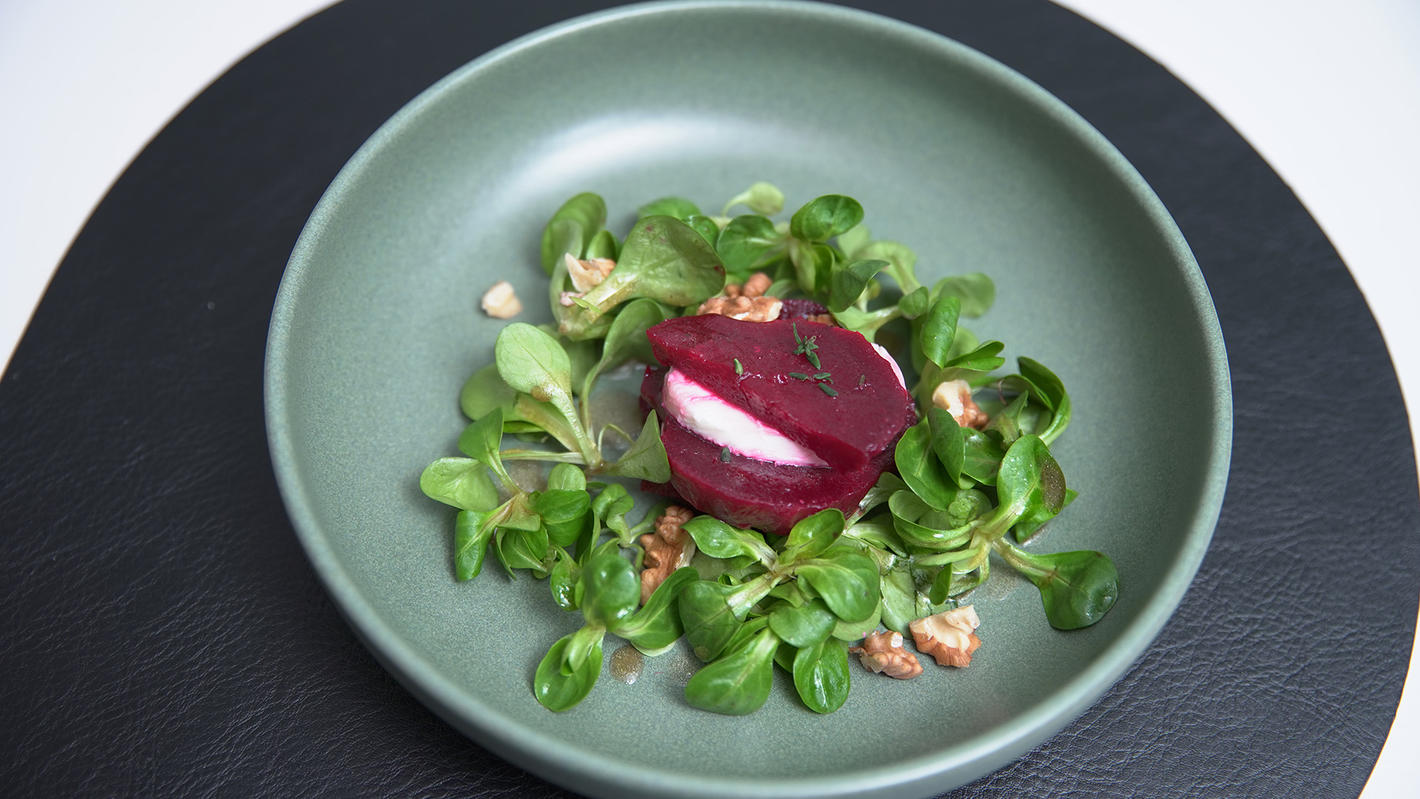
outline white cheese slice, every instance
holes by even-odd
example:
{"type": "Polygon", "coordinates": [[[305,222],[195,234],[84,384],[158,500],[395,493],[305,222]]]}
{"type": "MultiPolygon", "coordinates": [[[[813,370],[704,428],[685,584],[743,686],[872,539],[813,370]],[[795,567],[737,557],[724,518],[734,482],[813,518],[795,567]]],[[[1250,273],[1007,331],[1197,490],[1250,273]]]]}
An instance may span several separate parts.
{"type": "Polygon", "coordinates": [[[891,367],[897,379],[902,387],[906,389],[905,377],[899,366],[886,349],[877,343],[869,342],[875,350],[891,367]]]}
{"type": "Polygon", "coordinates": [[[783,465],[808,466],[826,466],[826,462],[807,449],[738,407],[722,399],[707,388],[672,367],[666,374],[663,391],[662,403],[667,413],[686,428],[706,439],[741,456],[783,465]]]}

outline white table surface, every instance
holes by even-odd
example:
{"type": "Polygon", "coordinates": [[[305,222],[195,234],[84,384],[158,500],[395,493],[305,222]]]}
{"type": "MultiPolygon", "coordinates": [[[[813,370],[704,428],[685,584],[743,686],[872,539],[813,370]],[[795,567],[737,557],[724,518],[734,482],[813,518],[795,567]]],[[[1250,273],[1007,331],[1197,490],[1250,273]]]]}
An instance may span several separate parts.
{"type": "MultiPolygon", "coordinates": [[[[1420,401],[1420,257],[1410,238],[1420,223],[1420,5],[1413,0],[1058,0],[1148,53],[1210,102],[1260,152],[1302,200],[1336,247],[1371,306],[1391,351],[1412,421],[1420,401]]],[[[317,0],[0,0],[0,105],[10,123],[0,128],[0,358],[7,363],[37,301],[72,240],[114,180],[163,125],[237,60],[328,2],[317,0]]],[[[1388,741],[1363,795],[1367,799],[1420,796],[1420,659],[1413,650],[1407,687],[1388,741]]]]}

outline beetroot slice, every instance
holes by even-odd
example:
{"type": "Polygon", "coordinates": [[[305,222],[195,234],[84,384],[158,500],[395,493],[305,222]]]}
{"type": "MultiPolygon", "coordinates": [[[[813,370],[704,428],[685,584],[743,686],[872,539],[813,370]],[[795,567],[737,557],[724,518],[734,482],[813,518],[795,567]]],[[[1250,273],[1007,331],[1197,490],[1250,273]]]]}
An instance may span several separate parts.
{"type": "Polygon", "coordinates": [[[676,368],[729,403],[738,406],[812,451],[832,467],[857,470],[894,445],[904,430],[916,421],[912,398],[898,381],[890,364],[857,332],[809,321],[745,322],[717,314],[674,318],[647,331],[656,358],[663,366],[676,368]],[[819,367],[797,349],[795,330],[802,339],[814,339],[819,367]],[[832,379],[814,377],[827,372],[832,379]]]}
{"type": "Polygon", "coordinates": [[[777,534],[787,534],[795,522],[829,506],[850,515],[892,460],[892,450],[882,452],[858,469],[779,465],[731,454],[724,461],[721,447],[693,433],[674,420],[666,417],[659,403],[664,370],[650,369],[642,383],[642,398],[662,415],[661,436],[673,472],[669,487],[694,508],[732,524],[777,534]]]}

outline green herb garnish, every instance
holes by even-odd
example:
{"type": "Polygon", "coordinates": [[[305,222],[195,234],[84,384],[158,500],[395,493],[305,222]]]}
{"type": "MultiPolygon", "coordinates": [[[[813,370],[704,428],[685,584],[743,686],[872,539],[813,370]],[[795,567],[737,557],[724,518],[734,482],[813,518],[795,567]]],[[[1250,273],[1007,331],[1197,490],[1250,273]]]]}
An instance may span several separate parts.
{"type": "Polygon", "coordinates": [[[791,323],[791,327],[796,341],[796,346],[792,353],[797,354],[803,354],[816,370],[821,368],[819,357],[816,352],[818,346],[816,342],[816,336],[810,336],[806,338],[799,334],[796,323],[791,323]]]}
{"type": "Polygon", "coordinates": [[[838,395],[837,391],[826,383],[817,383],[818,388],[823,391],[823,393],[830,397],[834,397],[838,395]]]}
{"type": "Polygon", "coordinates": [[[733,359],[733,364],[736,375],[743,375],[744,369],[742,364],[738,358],[733,359]]]}

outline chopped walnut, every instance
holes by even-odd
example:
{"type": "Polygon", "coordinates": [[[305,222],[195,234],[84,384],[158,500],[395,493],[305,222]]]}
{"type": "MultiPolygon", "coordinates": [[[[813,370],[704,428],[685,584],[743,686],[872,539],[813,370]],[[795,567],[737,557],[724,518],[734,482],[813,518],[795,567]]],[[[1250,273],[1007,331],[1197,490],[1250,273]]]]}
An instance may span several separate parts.
{"type": "Polygon", "coordinates": [[[504,319],[514,317],[522,311],[522,305],[515,293],[513,286],[507,281],[499,281],[489,288],[482,297],[481,304],[482,309],[490,316],[504,319]]]}
{"type": "Polygon", "coordinates": [[[912,621],[909,626],[918,650],[933,656],[938,665],[947,665],[964,668],[971,662],[971,655],[981,646],[981,641],[973,631],[979,626],[980,621],[973,607],[968,605],[912,621]]]}
{"type": "Polygon", "coordinates": [[[763,296],[751,297],[741,295],[734,297],[717,296],[706,300],[699,308],[698,314],[718,314],[741,320],[757,322],[773,321],[778,318],[782,309],[782,302],[779,298],[763,296]]]}
{"type": "Polygon", "coordinates": [[[772,284],[772,279],[765,272],[756,272],[748,278],[744,284],[727,284],[723,292],[728,297],[732,298],[742,296],[753,298],[762,297],[772,284]]]}
{"type": "Polygon", "coordinates": [[[923,668],[915,655],[905,649],[903,636],[896,631],[870,633],[865,637],[861,646],[850,647],[849,652],[859,655],[861,664],[866,668],[876,673],[882,673],[897,679],[911,679],[922,673],[923,668]]]}
{"type": "Polygon", "coordinates": [[[937,386],[932,395],[933,404],[949,413],[960,426],[982,429],[989,423],[989,417],[973,400],[969,384],[964,380],[945,381],[937,386]]]}
{"type": "Polygon", "coordinates": [[[741,320],[760,322],[774,321],[780,317],[783,306],[782,300],[764,295],[773,281],[766,273],[756,272],[742,284],[727,284],[721,295],[707,299],[698,309],[698,314],[718,314],[741,320]]]}
{"type": "Polygon", "coordinates": [[[693,517],[693,511],[677,505],[669,505],[656,521],[655,534],[644,534],[638,539],[644,550],[643,569],[641,573],[641,599],[643,604],[664,580],[677,569],[689,564],[695,552],[694,540],[683,529],[683,525],[693,517]]]}
{"type": "Polygon", "coordinates": [[[568,273],[577,292],[585,292],[599,284],[609,275],[616,265],[615,260],[604,258],[578,259],[567,252],[564,256],[564,263],[567,267],[568,273]]]}

